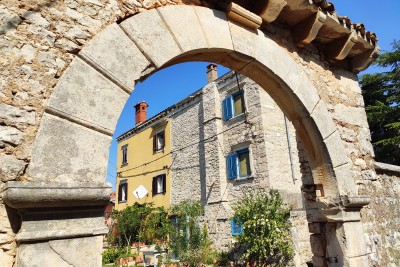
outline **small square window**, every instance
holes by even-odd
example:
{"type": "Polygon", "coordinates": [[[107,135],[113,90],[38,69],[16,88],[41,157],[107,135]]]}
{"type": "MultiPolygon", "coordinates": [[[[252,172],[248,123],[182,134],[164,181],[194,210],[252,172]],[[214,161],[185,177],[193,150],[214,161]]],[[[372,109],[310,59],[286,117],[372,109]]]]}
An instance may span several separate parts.
{"type": "Polygon", "coordinates": [[[245,149],[239,150],[227,155],[226,158],[227,175],[229,179],[242,178],[247,177],[251,175],[251,169],[250,160],[249,149],[247,148],[245,149]]]}
{"type": "Polygon", "coordinates": [[[164,130],[157,133],[153,136],[153,151],[158,151],[163,149],[165,145],[165,132],[164,130]]]}
{"type": "Polygon", "coordinates": [[[154,177],[153,176],[152,189],[153,196],[158,194],[162,194],[166,192],[166,175],[164,174],[159,175],[154,177]]]}
{"type": "Polygon", "coordinates": [[[228,96],[224,99],[222,103],[223,117],[224,120],[228,120],[239,115],[244,113],[245,111],[244,94],[242,90],[228,96]]]}
{"type": "Polygon", "coordinates": [[[119,184],[118,193],[118,202],[126,202],[127,200],[128,185],[127,180],[121,180],[119,184]]]}
{"type": "Polygon", "coordinates": [[[128,163],[128,145],[125,145],[121,147],[122,155],[122,165],[127,165],[128,163]]]}

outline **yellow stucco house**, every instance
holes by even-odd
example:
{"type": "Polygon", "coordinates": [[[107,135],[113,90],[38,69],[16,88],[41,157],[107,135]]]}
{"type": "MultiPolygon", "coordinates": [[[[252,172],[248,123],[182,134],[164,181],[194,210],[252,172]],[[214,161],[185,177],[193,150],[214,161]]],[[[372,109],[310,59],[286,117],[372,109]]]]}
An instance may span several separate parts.
{"type": "Polygon", "coordinates": [[[116,210],[121,210],[137,202],[141,204],[153,202],[156,207],[161,206],[169,208],[171,201],[171,155],[170,123],[167,117],[162,113],[158,114],[150,119],[146,121],[147,103],[143,101],[135,105],[136,113],[136,126],[123,134],[117,138],[118,144],[117,171],[117,199],[115,207],[116,210]]]}

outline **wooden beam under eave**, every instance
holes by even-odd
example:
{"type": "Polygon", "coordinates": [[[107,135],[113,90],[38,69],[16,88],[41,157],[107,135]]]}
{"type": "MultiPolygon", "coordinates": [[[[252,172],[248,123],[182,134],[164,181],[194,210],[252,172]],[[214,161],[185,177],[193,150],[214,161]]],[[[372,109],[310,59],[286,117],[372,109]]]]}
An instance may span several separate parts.
{"type": "Polygon", "coordinates": [[[257,29],[261,26],[262,22],[262,21],[261,17],[236,4],[232,2],[228,5],[227,10],[227,17],[231,20],[248,28],[253,29],[257,29]]]}
{"type": "Polygon", "coordinates": [[[352,31],[351,34],[345,37],[338,40],[334,40],[334,41],[327,45],[326,52],[326,59],[331,62],[334,61],[339,61],[344,59],[348,55],[352,48],[355,44],[357,40],[357,33],[354,31],[352,31]]]}
{"type": "Polygon", "coordinates": [[[307,45],[313,41],[316,38],[319,31],[326,20],[327,17],[323,12],[319,11],[318,12],[312,15],[311,16],[295,25],[292,29],[292,33],[295,41],[298,47],[303,47],[307,45]]]}
{"type": "Polygon", "coordinates": [[[364,70],[369,67],[372,62],[379,56],[380,51],[380,47],[376,45],[375,48],[354,57],[350,59],[350,67],[352,72],[357,73],[364,70]]]}

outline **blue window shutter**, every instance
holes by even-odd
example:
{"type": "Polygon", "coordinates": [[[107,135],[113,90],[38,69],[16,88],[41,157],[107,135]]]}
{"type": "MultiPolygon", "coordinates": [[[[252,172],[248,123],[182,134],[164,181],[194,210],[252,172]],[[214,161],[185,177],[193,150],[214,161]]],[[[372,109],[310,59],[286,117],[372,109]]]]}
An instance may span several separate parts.
{"type": "Polygon", "coordinates": [[[223,100],[222,105],[223,116],[223,120],[227,120],[229,119],[228,116],[227,111],[228,113],[227,108],[227,103],[228,99],[227,98],[223,100]]]}
{"type": "Polygon", "coordinates": [[[222,103],[223,115],[223,120],[227,120],[231,118],[232,118],[233,114],[233,96],[231,95],[224,99],[222,103]]]}
{"type": "Polygon", "coordinates": [[[228,154],[226,158],[226,163],[228,179],[233,179],[237,177],[237,157],[235,153],[231,154],[228,154]]]}
{"type": "Polygon", "coordinates": [[[239,218],[238,220],[237,218],[235,219],[231,219],[231,227],[232,235],[235,236],[242,234],[243,230],[242,229],[242,223],[239,218]]]}

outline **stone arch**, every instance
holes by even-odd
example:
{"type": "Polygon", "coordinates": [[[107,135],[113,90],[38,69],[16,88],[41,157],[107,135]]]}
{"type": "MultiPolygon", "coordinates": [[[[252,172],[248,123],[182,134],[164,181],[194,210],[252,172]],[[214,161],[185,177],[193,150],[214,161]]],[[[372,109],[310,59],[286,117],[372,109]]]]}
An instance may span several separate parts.
{"type": "MultiPolygon", "coordinates": [[[[356,266],[356,262],[363,262],[363,253],[353,246],[358,243],[357,237],[362,230],[351,232],[349,227],[360,225],[359,210],[364,202],[357,196],[346,152],[332,118],[315,87],[295,61],[286,54],[283,49],[260,30],[250,30],[227,20],[225,13],[203,7],[183,6],[169,6],[142,12],[123,21],[109,26],[91,40],[79,53],[62,76],[49,99],[41,124],[27,174],[34,180],[30,183],[10,183],[5,194],[6,203],[14,208],[57,207],[65,211],[81,205],[96,207],[104,203],[108,196],[104,181],[109,143],[122,108],[136,82],[145,78],[152,73],[167,66],[182,62],[199,60],[216,62],[242,73],[257,82],[271,95],[295,126],[305,147],[313,172],[313,180],[304,185],[305,192],[312,195],[318,190],[323,191],[322,197],[308,205],[314,252],[314,263],[318,266],[325,266],[327,257],[333,267],[336,260],[340,265],[356,266]]],[[[88,225],[98,224],[98,210],[93,210],[90,216],[83,214],[81,208],[71,213],[80,219],[78,223],[83,230],[76,230],[65,233],[57,232],[58,226],[42,232],[40,237],[34,232],[29,219],[23,220],[21,229],[16,238],[21,243],[55,238],[92,237],[98,239],[89,242],[98,249],[99,243],[98,236],[104,232],[103,228],[94,229],[88,225]]],[[[28,212],[26,218],[41,218],[39,214],[28,212]]]]}

